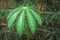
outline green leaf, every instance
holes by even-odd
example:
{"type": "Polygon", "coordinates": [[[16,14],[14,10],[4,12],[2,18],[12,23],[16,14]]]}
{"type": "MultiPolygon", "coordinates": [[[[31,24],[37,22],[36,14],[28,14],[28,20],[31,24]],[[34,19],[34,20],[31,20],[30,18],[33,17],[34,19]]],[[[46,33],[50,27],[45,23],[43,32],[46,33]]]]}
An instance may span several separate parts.
{"type": "Polygon", "coordinates": [[[0,11],[0,19],[2,17],[2,13],[0,11]]]}
{"type": "Polygon", "coordinates": [[[46,34],[45,37],[46,38],[50,36],[51,34],[51,32],[50,32],[46,34]]]}
{"type": "Polygon", "coordinates": [[[16,22],[16,29],[17,33],[21,36],[23,32],[24,28],[24,10],[23,12],[22,10],[21,15],[20,14],[16,22]]]}
{"type": "Polygon", "coordinates": [[[36,22],[34,18],[31,13],[27,10],[26,9],[27,15],[27,16],[29,27],[32,33],[34,34],[34,33],[36,29],[36,22]]]}
{"type": "Polygon", "coordinates": [[[49,39],[49,40],[53,40],[54,39],[53,36],[55,35],[52,34],[49,39]]]}
{"type": "Polygon", "coordinates": [[[18,12],[13,13],[13,14],[8,20],[8,27],[11,28],[12,28],[12,24],[13,24],[16,18],[21,10],[16,11],[18,12]]]}
{"type": "Polygon", "coordinates": [[[10,11],[10,12],[7,17],[8,20],[13,14],[22,9],[22,7],[19,7],[15,9],[10,11]]]}
{"type": "Polygon", "coordinates": [[[60,37],[56,34],[55,33],[56,39],[56,40],[60,40],[60,37]]]}
{"type": "Polygon", "coordinates": [[[29,9],[32,14],[33,14],[39,25],[42,25],[42,20],[40,16],[34,11],[31,9],[29,9]]]}

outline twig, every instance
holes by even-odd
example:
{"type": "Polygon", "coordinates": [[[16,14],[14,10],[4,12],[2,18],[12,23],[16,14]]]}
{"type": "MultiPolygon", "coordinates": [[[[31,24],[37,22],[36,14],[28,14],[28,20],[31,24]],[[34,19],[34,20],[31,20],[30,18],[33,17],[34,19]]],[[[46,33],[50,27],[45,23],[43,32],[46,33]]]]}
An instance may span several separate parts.
{"type": "Polygon", "coordinates": [[[37,29],[44,32],[51,32],[51,31],[44,29],[37,29]]]}

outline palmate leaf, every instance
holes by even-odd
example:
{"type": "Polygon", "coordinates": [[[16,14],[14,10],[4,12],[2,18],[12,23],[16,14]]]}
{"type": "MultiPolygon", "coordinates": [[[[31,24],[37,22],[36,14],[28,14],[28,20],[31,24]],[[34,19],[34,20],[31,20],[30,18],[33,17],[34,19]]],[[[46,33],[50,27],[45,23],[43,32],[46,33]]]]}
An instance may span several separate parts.
{"type": "Polygon", "coordinates": [[[27,10],[26,11],[27,15],[27,19],[28,21],[29,27],[32,33],[34,34],[34,33],[36,29],[36,22],[34,18],[31,13],[27,10]]]}
{"type": "Polygon", "coordinates": [[[29,9],[32,14],[33,14],[39,25],[42,25],[42,20],[40,16],[34,11],[31,9],[29,9]]]}
{"type": "Polygon", "coordinates": [[[8,20],[8,27],[11,28],[12,28],[12,26],[15,20],[19,13],[19,12],[23,9],[19,10],[12,15],[8,20]]]}
{"type": "Polygon", "coordinates": [[[19,16],[16,23],[16,29],[17,33],[21,36],[23,32],[24,28],[24,10],[23,12],[22,10],[21,15],[19,15],[19,16]]]}
{"type": "Polygon", "coordinates": [[[24,28],[24,22],[25,24],[24,19],[24,13],[26,12],[25,16],[27,16],[27,18],[30,30],[31,30],[32,34],[34,34],[36,29],[36,19],[41,26],[42,22],[42,21],[40,17],[36,12],[31,9],[30,9],[27,7],[19,7],[10,12],[7,18],[8,20],[8,27],[11,28],[14,26],[14,22],[16,25],[16,30],[17,34],[19,34],[21,36],[23,32],[24,28]],[[35,18],[34,19],[34,17],[35,17],[35,18]],[[16,21],[16,22],[15,23],[15,21],[16,21]]]}

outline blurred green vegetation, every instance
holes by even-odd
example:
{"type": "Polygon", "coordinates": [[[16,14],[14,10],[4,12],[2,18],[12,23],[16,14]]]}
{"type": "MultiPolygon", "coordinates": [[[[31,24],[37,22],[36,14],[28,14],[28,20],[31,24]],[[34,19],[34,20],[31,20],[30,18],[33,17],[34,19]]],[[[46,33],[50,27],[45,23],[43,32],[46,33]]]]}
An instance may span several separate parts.
{"type": "MultiPolygon", "coordinates": [[[[37,11],[40,16],[42,17],[43,22],[42,26],[39,26],[37,23],[37,29],[35,34],[33,36],[31,33],[28,27],[27,28],[27,23],[25,29],[24,28],[24,32],[22,36],[23,37],[20,37],[16,34],[15,29],[15,28],[11,30],[8,30],[7,23],[7,19],[6,18],[8,13],[13,9],[17,7],[22,4],[23,4],[23,1],[25,0],[0,0],[0,40],[60,40],[60,0],[28,0],[31,1],[33,2],[30,4],[34,4],[36,6],[34,7],[40,10],[41,12],[41,13],[37,11]]],[[[36,10],[37,9],[35,9],[35,10],[36,10]]],[[[27,1],[27,0],[26,0],[26,1],[27,1]]]]}

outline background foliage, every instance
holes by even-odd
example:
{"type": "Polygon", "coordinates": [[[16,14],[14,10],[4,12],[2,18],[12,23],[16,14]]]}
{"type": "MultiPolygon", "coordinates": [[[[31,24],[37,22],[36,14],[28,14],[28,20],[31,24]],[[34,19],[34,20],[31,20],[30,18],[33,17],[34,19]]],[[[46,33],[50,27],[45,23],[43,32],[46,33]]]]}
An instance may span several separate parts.
{"type": "MultiPolygon", "coordinates": [[[[0,40],[60,40],[60,11],[59,13],[60,9],[60,0],[29,0],[33,2],[31,3],[34,3],[35,7],[36,8],[38,8],[41,12],[41,13],[37,11],[40,16],[42,17],[43,23],[40,27],[37,23],[37,29],[34,35],[33,36],[27,26],[27,23],[25,29],[24,28],[24,32],[22,36],[23,37],[20,37],[16,34],[15,29],[15,28],[11,30],[8,30],[7,23],[6,16],[9,12],[11,10],[17,7],[21,4],[22,4],[23,1],[21,0],[0,0],[0,40]]],[[[35,8],[35,11],[37,10],[35,8]]]]}

